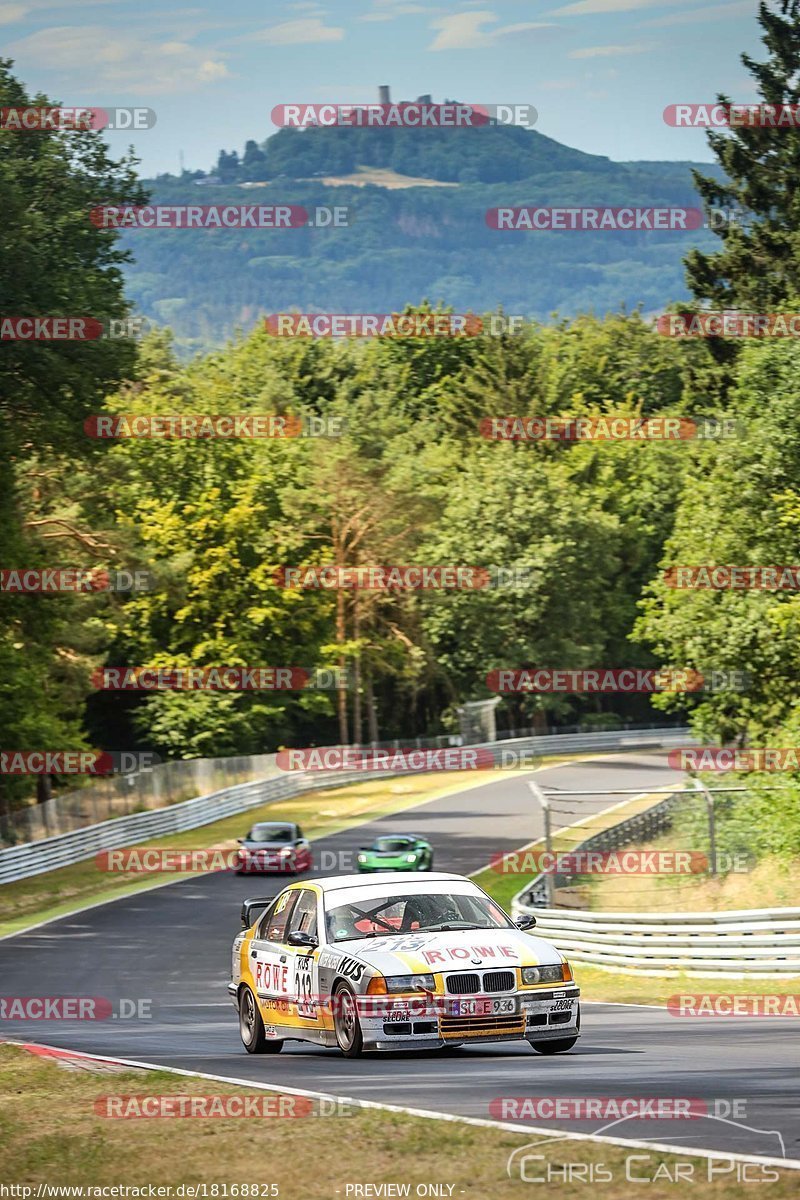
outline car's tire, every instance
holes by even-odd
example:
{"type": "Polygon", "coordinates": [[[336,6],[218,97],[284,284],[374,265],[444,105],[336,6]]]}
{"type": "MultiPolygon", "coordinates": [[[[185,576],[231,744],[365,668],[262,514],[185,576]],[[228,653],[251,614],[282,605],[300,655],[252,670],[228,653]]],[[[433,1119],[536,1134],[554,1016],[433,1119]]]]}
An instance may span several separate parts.
{"type": "Polygon", "coordinates": [[[240,1036],[243,1044],[248,1053],[255,1054],[280,1052],[283,1046],[283,1041],[278,1039],[270,1039],[266,1037],[263,1022],[253,992],[246,986],[241,989],[239,996],[239,1018],[240,1036]]]}
{"type": "Polygon", "coordinates": [[[349,985],[342,982],[334,989],[334,1030],[338,1046],[345,1057],[352,1058],[359,1057],[363,1051],[363,1036],[358,1015],[355,993],[349,985]]]}
{"type": "Polygon", "coordinates": [[[577,1036],[568,1038],[545,1041],[536,1041],[528,1039],[533,1050],[538,1054],[546,1056],[565,1053],[572,1049],[578,1040],[577,1036]]]}
{"type": "Polygon", "coordinates": [[[426,866],[425,871],[433,871],[433,853],[431,853],[426,866]]]}

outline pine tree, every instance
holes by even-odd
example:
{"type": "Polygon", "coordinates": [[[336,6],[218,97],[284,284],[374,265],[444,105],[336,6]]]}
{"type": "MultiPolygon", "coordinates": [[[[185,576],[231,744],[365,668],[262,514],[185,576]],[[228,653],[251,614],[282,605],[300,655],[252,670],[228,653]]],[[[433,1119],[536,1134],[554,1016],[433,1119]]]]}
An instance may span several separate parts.
{"type": "MultiPolygon", "coordinates": [[[[723,244],[719,252],[707,254],[695,249],[686,256],[687,283],[699,301],[710,301],[714,307],[767,311],[800,293],[800,127],[760,127],[754,124],[708,133],[708,140],[726,177],[721,179],[694,173],[695,183],[708,208],[720,206],[731,211],[734,218],[717,230],[723,244]]],[[[755,80],[764,105],[797,105],[800,101],[800,0],[780,0],[780,13],[760,3],[758,19],[769,56],[763,64],[742,53],[741,60],[755,80]]],[[[719,94],[718,104],[729,105],[730,98],[719,94]]]]}

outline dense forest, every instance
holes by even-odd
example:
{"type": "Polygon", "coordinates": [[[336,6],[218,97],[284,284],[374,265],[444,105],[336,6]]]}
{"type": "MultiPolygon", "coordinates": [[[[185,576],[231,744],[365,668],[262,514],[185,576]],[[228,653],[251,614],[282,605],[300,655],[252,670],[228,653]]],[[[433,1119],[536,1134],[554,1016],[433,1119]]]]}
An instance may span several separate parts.
{"type": "MultiPolygon", "coordinates": [[[[0,745],[139,747],[173,758],[248,753],[293,744],[432,734],[455,726],[457,705],[488,696],[487,674],[500,667],[659,667],[746,671],[748,689],[646,697],[522,695],[502,699],[500,725],[648,716],[658,707],[688,712],[698,731],[712,738],[791,745],[800,728],[796,689],[800,601],[792,591],[684,591],[667,586],[663,573],[677,563],[797,563],[800,558],[800,351],[793,339],[677,339],[663,336],[639,311],[530,323],[518,333],[493,337],[351,340],[276,339],[258,327],[188,361],[176,353],[169,329],[156,329],[143,342],[4,343],[0,560],[4,565],[147,568],[155,576],[151,590],[128,594],[29,595],[0,592],[0,745]],[[91,672],[104,664],[174,667],[289,665],[347,668],[351,685],[344,691],[96,693],[91,672]],[[394,563],[526,567],[525,584],[477,591],[351,592],[287,590],[275,575],[281,564],[394,563]],[[603,415],[731,418],[736,436],[669,441],[573,442],[490,440],[480,433],[484,417],[510,415],[568,418],[603,415]],[[319,416],[338,419],[339,436],[272,439],[173,438],[97,440],[83,431],[86,420],[101,413],[319,416]]],[[[85,216],[99,194],[116,203],[141,203],[145,197],[131,161],[112,162],[97,133],[5,139],[0,146],[0,177],[9,221],[1,234],[3,290],[17,314],[92,312],[124,317],[137,290],[124,288],[127,248],[116,232],[94,227],[85,216]]],[[[706,205],[734,208],[748,219],[720,229],[712,251],[695,248],[684,263],[693,304],[792,311],[800,294],[795,168],[800,132],[744,128],[711,138],[721,166],[694,181],[706,205]]],[[[768,98],[796,100],[797,22],[794,13],[771,65],[768,98]]],[[[368,270],[411,293],[393,249],[384,247],[368,270]]],[[[383,212],[395,201],[371,190],[376,216],[359,227],[377,251],[383,212]]],[[[6,62],[0,75],[2,104],[29,101],[6,62]]],[[[584,237],[571,240],[576,272],[590,271],[584,237]]],[[[455,283],[431,297],[457,309],[466,302],[455,283]]],[[[265,256],[265,277],[275,289],[287,264],[265,256]]],[[[420,252],[434,258],[423,212],[417,207],[420,252]]],[[[532,308],[539,281],[518,292],[518,305],[532,308]]],[[[165,254],[155,234],[139,232],[150,254],[165,254]]],[[[464,257],[476,273],[484,234],[464,257]]],[[[207,243],[225,262],[221,234],[207,243]]],[[[643,176],[637,202],[651,202],[643,176]]],[[[216,278],[205,285],[227,302],[216,278]]]]}
{"type": "MultiPolygon", "coordinates": [[[[250,331],[263,313],[278,311],[394,311],[424,298],[476,313],[499,306],[540,321],[624,307],[652,313],[688,295],[681,260],[690,248],[711,249],[714,229],[728,218],[725,208],[712,207],[708,230],[616,232],[602,236],[561,232],[499,232],[486,226],[486,210],[502,205],[702,206],[688,162],[616,163],[566,147],[534,130],[500,126],[449,130],[336,129],[280,130],[261,145],[249,140],[243,153],[222,151],[213,173],[191,172],[144,181],[155,203],[285,203],[324,207],[348,206],[350,223],[344,228],[273,230],[135,230],[122,237],[133,258],[126,270],[126,292],[144,316],[173,330],[180,355],[217,347],[237,331],[250,331]],[[385,187],[370,181],[382,168],[414,180],[438,181],[440,186],[385,187]],[[331,177],[348,181],[332,187],[331,177]]],[[[715,165],[711,177],[723,178],[715,165]]]]}

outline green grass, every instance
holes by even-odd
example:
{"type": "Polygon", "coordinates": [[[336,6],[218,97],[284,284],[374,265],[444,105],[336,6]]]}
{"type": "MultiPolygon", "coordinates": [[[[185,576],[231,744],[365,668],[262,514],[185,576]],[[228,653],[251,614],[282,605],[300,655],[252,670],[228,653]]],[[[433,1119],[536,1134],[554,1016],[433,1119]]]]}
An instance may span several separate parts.
{"type": "MultiPolygon", "coordinates": [[[[110,1119],[95,1111],[110,1096],[264,1096],[270,1093],[157,1071],[128,1071],[112,1074],[67,1071],[12,1046],[0,1045],[0,1180],[6,1185],[36,1187],[40,1184],[89,1187],[149,1186],[176,1188],[182,1185],[218,1187],[217,1196],[223,1196],[221,1185],[277,1185],[280,1200],[346,1200],[348,1185],[408,1183],[412,1197],[418,1184],[439,1183],[456,1200],[501,1200],[538,1195],[531,1183],[507,1176],[506,1165],[510,1154],[542,1136],[352,1107],[330,1117],[294,1117],[110,1119]]],[[[647,1200],[674,1200],[678,1193],[664,1173],[674,1176],[676,1162],[693,1162],[696,1175],[690,1193],[701,1200],[747,1200],[748,1184],[735,1182],[735,1173],[706,1183],[708,1164],[686,1152],[677,1155],[580,1141],[555,1140],[532,1149],[545,1160],[531,1165],[537,1175],[552,1170],[559,1198],[581,1200],[599,1193],[606,1200],[620,1200],[631,1195],[625,1176],[626,1155],[636,1153],[636,1174],[653,1176],[660,1168],[661,1178],[646,1187],[647,1200]],[[563,1182],[564,1163],[574,1163],[584,1175],[602,1163],[612,1182],[563,1182]]],[[[776,1170],[768,1194],[772,1200],[788,1200],[797,1193],[797,1173],[776,1170]]]]}

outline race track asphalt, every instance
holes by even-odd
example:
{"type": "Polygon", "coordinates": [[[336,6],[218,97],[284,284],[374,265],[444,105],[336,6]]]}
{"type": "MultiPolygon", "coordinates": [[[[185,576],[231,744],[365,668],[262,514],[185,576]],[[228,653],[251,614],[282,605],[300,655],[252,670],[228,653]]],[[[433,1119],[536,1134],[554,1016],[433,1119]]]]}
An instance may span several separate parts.
{"type": "MultiPolygon", "coordinates": [[[[93,996],[149,1002],[150,1018],[95,1021],[0,1021],[0,1036],[264,1083],[481,1118],[497,1116],[500,1097],[670,1097],[705,1101],[710,1116],[691,1120],[629,1120],[608,1129],[603,1121],[525,1120],[509,1110],[506,1119],[561,1130],[592,1132],[716,1151],[800,1159],[800,1040],[791,1018],[676,1018],[662,1008],[598,1004],[583,1007],[583,1036],[571,1054],[546,1058],[535,1055],[525,1043],[466,1047],[456,1052],[399,1053],[345,1060],[338,1052],[288,1042],[279,1056],[247,1056],[240,1043],[235,1012],[227,997],[231,941],[238,929],[240,901],[246,896],[275,894],[283,882],[279,877],[241,877],[224,871],[193,878],[96,907],[0,941],[0,996],[93,996]]],[[[499,774],[496,780],[315,842],[315,856],[325,852],[326,875],[333,860],[347,873],[357,848],[378,833],[409,831],[428,837],[435,847],[435,869],[470,874],[493,857],[542,836],[541,815],[522,777],[499,774]]],[[[680,778],[659,754],[638,752],[556,766],[536,773],[540,782],[563,789],[659,788],[680,778]]],[[[556,829],[620,801],[618,796],[598,795],[559,802],[556,829]]],[[[698,981],[694,991],[725,991],[724,980],[698,981]]],[[[769,981],[758,981],[753,990],[768,991],[769,981]]]]}

